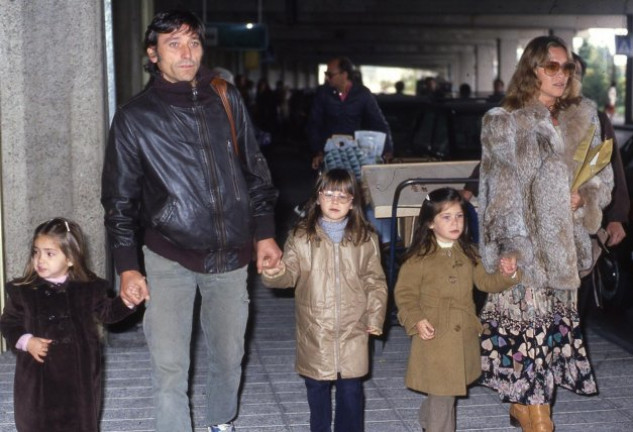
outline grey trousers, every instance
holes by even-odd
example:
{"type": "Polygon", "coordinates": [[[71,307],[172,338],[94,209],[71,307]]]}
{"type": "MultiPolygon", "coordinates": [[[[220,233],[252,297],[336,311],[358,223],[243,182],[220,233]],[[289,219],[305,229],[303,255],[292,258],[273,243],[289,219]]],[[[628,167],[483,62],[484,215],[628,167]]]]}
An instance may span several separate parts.
{"type": "Polygon", "coordinates": [[[419,412],[419,421],[422,428],[427,432],[455,432],[456,428],[455,403],[455,396],[441,396],[429,394],[422,403],[419,412]]]}

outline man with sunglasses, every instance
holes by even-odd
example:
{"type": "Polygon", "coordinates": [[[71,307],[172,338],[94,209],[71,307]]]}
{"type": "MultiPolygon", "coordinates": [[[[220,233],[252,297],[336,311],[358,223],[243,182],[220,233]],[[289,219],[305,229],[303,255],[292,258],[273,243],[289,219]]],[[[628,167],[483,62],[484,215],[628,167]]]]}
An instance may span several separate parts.
{"type": "Polygon", "coordinates": [[[369,89],[361,83],[359,72],[355,70],[352,62],[346,57],[337,57],[328,61],[325,73],[326,83],[318,88],[311,110],[307,126],[307,132],[313,156],[312,163],[312,168],[317,170],[323,161],[323,149],[328,138],[334,135],[353,135],[356,130],[370,130],[383,132],[387,134],[383,155],[384,159],[390,159],[392,152],[392,141],[389,126],[374,96],[369,89]]]}

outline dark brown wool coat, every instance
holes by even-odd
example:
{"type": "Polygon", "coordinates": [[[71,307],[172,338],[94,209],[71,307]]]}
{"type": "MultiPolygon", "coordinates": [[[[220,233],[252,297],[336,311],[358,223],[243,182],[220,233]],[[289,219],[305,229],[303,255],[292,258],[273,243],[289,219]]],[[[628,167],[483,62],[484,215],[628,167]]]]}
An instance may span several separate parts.
{"type": "Polygon", "coordinates": [[[102,396],[101,369],[101,345],[97,328],[97,320],[107,323],[115,322],[129,315],[133,311],[126,307],[120,298],[112,299],[107,297],[108,282],[100,279],[89,282],[70,282],[55,286],[39,278],[33,285],[16,286],[12,283],[6,284],[8,299],[0,321],[0,331],[17,355],[14,388],[15,421],[18,432],[97,432],[102,396]],[[27,352],[14,350],[19,337],[27,333],[53,340],[43,363],[39,363],[27,352]]]}

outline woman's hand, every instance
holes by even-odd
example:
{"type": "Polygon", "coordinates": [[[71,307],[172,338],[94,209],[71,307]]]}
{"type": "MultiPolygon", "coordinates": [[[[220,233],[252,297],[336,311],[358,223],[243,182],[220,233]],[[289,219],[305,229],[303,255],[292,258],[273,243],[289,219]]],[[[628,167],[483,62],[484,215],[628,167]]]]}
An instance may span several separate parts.
{"type": "Polygon", "coordinates": [[[52,341],[51,339],[46,339],[33,336],[28,340],[27,345],[27,350],[38,363],[44,363],[44,359],[47,355],[49,346],[52,341]]]}
{"type": "Polygon", "coordinates": [[[584,200],[577,191],[572,191],[571,194],[571,207],[572,211],[576,211],[580,207],[584,206],[585,202],[584,200]]]}
{"type": "Polygon", "coordinates": [[[416,327],[419,337],[424,340],[428,340],[433,339],[435,335],[435,331],[433,326],[429,322],[427,319],[423,319],[416,324],[416,327]]]}
{"type": "Polygon", "coordinates": [[[516,273],[517,269],[517,260],[515,256],[508,256],[500,258],[499,266],[499,270],[501,274],[507,277],[512,277],[516,273]]]}

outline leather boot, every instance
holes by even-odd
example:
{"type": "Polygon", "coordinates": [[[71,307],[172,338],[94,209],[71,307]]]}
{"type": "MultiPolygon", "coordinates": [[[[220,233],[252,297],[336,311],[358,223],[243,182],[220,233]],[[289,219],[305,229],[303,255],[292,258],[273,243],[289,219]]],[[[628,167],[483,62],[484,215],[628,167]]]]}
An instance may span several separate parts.
{"type": "Polygon", "coordinates": [[[532,432],[553,432],[554,428],[554,425],[551,419],[551,413],[549,404],[542,405],[528,405],[530,421],[532,426],[532,432]]]}
{"type": "Polygon", "coordinates": [[[509,410],[510,422],[512,426],[517,427],[521,427],[523,432],[532,432],[532,427],[531,423],[529,410],[527,405],[512,403],[509,410]]]}

